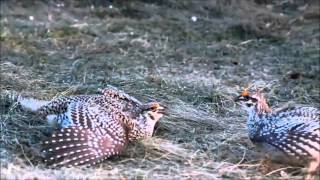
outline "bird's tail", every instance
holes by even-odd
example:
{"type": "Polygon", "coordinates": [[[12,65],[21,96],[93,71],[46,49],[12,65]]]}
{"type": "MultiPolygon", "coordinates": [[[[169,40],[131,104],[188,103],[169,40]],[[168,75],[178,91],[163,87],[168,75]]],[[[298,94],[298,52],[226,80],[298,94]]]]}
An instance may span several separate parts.
{"type": "Polygon", "coordinates": [[[30,111],[35,112],[41,108],[42,106],[46,105],[51,101],[39,100],[31,98],[29,98],[19,97],[18,99],[18,103],[20,104],[23,109],[30,111]]]}
{"type": "Polygon", "coordinates": [[[16,103],[21,106],[21,108],[25,110],[34,112],[36,111],[43,106],[49,103],[51,101],[39,100],[35,99],[22,96],[22,95],[15,91],[10,91],[6,90],[2,92],[1,93],[1,98],[3,101],[3,102],[12,104],[16,103]]]}

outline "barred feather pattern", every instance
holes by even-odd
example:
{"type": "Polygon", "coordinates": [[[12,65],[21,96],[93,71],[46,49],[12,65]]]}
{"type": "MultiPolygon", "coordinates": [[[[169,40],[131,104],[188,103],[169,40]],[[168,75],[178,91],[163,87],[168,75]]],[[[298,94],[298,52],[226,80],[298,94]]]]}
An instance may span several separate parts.
{"type": "MultiPolygon", "coordinates": [[[[110,86],[99,91],[103,94],[94,95],[66,96],[57,98],[45,104],[39,108],[37,108],[37,112],[43,116],[53,119],[60,124],[60,130],[54,133],[47,139],[43,143],[43,151],[45,155],[45,160],[49,165],[56,166],[69,166],[85,165],[90,166],[100,162],[105,159],[111,156],[120,154],[125,148],[129,141],[149,137],[153,132],[155,123],[162,117],[162,113],[155,109],[149,110],[155,104],[144,104],[120,90],[110,86]],[[155,119],[150,117],[150,113],[154,117],[158,117],[155,119]]],[[[154,107],[160,107],[158,104],[154,107]]]]}

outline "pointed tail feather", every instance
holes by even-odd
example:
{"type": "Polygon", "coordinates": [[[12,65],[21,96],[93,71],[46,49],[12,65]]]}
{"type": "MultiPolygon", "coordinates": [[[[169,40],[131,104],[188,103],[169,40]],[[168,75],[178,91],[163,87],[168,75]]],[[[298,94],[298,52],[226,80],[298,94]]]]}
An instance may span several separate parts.
{"type": "Polygon", "coordinates": [[[46,105],[51,101],[39,100],[31,98],[25,98],[21,96],[20,95],[17,99],[17,100],[22,107],[24,109],[30,111],[35,112],[45,105],[46,105]]]}
{"type": "Polygon", "coordinates": [[[49,101],[39,100],[31,98],[24,97],[19,93],[15,91],[9,90],[5,90],[1,92],[0,97],[2,99],[5,101],[11,103],[9,104],[16,103],[17,103],[21,105],[22,109],[34,112],[38,110],[41,107],[49,103],[49,101]]]}

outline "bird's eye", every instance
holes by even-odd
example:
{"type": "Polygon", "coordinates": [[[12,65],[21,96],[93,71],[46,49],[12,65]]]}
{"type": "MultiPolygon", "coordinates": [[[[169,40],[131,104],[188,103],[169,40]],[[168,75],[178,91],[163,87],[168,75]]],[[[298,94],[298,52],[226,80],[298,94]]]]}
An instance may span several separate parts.
{"type": "Polygon", "coordinates": [[[158,103],[154,103],[147,109],[150,111],[156,112],[160,106],[158,103]]]}
{"type": "Polygon", "coordinates": [[[253,105],[250,103],[246,103],[247,108],[248,107],[251,107],[253,105]]]}
{"type": "Polygon", "coordinates": [[[249,100],[249,96],[241,96],[240,100],[244,101],[248,101],[249,100]]]}

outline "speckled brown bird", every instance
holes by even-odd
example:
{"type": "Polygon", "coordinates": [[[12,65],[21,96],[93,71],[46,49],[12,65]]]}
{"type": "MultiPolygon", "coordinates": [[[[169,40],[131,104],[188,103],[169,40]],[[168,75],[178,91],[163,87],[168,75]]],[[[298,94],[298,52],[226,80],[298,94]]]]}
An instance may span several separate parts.
{"type": "Polygon", "coordinates": [[[247,123],[247,127],[250,140],[262,150],[268,154],[272,159],[283,160],[287,162],[300,163],[309,163],[307,179],[311,179],[320,167],[320,113],[319,109],[311,107],[290,107],[277,111],[273,111],[268,105],[264,97],[259,91],[251,94],[246,89],[235,100],[247,111],[249,115],[247,123]]]}
{"type": "Polygon", "coordinates": [[[111,156],[120,154],[126,146],[128,142],[145,138],[152,136],[155,125],[164,114],[164,108],[159,103],[155,102],[144,104],[134,98],[112,86],[100,90],[101,94],[93,95],[86,95],[62,97],[57,98],[51,101],[42,101],[33,99],[19,98],[18,100],[24,109],[35,111],[43,116],[47,117],[48,121],[53,122],[59,125],[60,130],[52,134],[51,137],[43,142],[43,146],[45,154],[45,160],[49,165],[58,166],[69,166],[85,165],[89,166],[98,163],[111,156]]]}

